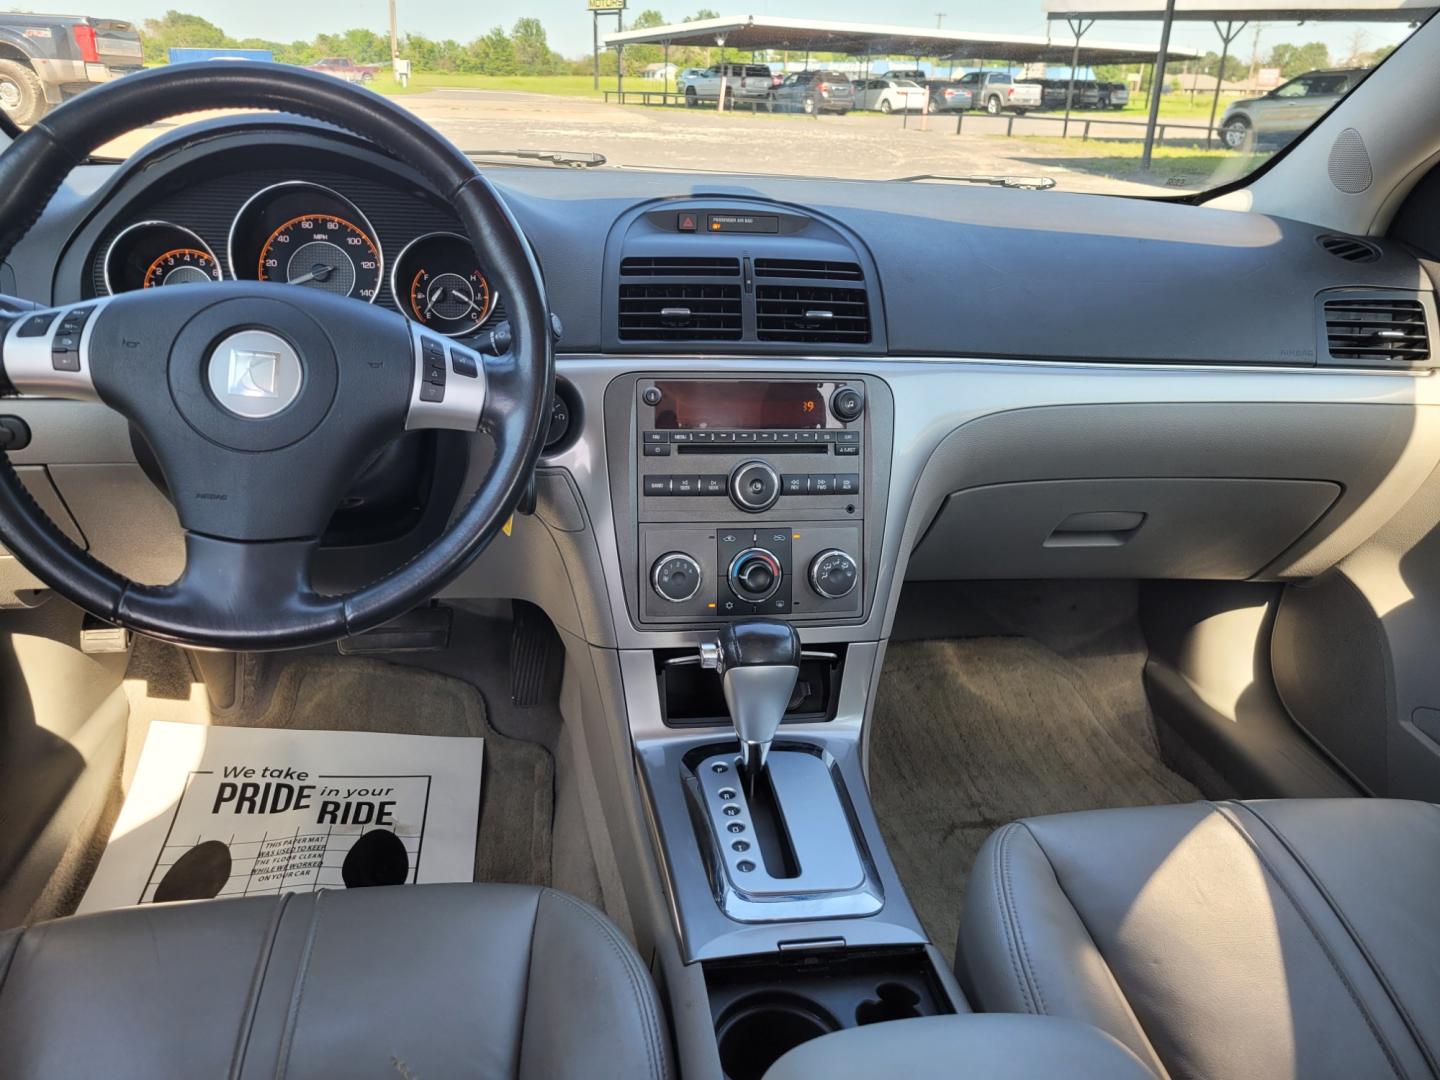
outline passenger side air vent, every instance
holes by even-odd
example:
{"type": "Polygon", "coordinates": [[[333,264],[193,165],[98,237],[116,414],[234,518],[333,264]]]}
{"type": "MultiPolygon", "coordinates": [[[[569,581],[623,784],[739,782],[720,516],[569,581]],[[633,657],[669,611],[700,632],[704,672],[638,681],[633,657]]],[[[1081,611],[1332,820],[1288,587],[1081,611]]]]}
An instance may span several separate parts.
{"type": "Polygon", "coordinates": [[[812,286],[763,285],[756,288],[756,316],[757,338],[762,341],[802,343],[836,343],[863,344],[870,340],[871,331],[866,292],[863,288],[836,288],[812,286]]]}
{"type": "Polygon", "coordinates": [[[779,277],[796,279],[863,280],[863,274],[859,265],[851,262],[840,262],[762,258],[757,258],[754,263],[756,278],[779,277]]]}
{"type": "Polygon", "coordinates": [[[1336,360],[1381,364],[1417,364],[1429,359],[1427,311],[1418,299],[1384,298],[1372,295],[1364,298],[1329,299],[1324,302],[1324,325],[1330,357],[1336,360]]]}
{"type": "Polygon", "coordinates": [[[742,338],[743,324],[739,285],[666,283],[621,285],[618,334],[622,340],[673,341],[738,341],[742,338]]]}
{"type": "Polygon", "coordinates": [[[1378,260],[1381,253],[1379,248],[1371,242],[1354,237],[1331,234],[1326,234],[1317,238],[1320,245],[1327,251],[1338,258],[1354,263],[1369,263],[1378,260]]]}
{"type": "Polygon", "coordinates": [[[711,277],[739,275],[739,260],[731,258],[686,257],[628,257],[621,262],[621,275],[626,276],[676,277],[699,276],[711,277]]]}

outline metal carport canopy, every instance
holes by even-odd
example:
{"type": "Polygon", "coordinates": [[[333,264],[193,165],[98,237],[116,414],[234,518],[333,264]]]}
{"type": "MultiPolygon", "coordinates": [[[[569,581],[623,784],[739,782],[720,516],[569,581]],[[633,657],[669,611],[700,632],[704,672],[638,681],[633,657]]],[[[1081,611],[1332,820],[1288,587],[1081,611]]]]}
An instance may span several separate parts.
{"type": "MultiPolygon", "coordinates": [[[[1300,22],[1328,21],[1421,22],[1440,7],[1436,0],[1309,0],[1300,4],[1292,0],[1274,0],[1267,2],[1252,0],[1176,0],[1174,14],[1175,20],[1233,22],[1295,21],[1300,22]]],[[[1112,20],[1164,20],[1166,12],[1165,0],[1044,0],[1047,18],[1054,20],[1083,19],[1112,20]]]]}
{"type": "MultiPolygon", "coordinates": [[[[794,19],[746,14],[606,34],[601,41],[607,47],[646,45],[717,47],[743,52],[769,50],[828,52],[860,56],[899,56],[944,59],[985,59],[1027,63],[1069,63],[1074,49],[1070,43],[1054,43],[1043,37],[976,33],[919,27],[794,19]]],[[[1086,43],[1084,52],[1087,63],[1150,63],[1156,59],[1156,50],[1129,44],[1086,43]]],[[[1193,50],[1170,49],[1169,55],[1182,60],[1199,56],[1193,50]]]]}

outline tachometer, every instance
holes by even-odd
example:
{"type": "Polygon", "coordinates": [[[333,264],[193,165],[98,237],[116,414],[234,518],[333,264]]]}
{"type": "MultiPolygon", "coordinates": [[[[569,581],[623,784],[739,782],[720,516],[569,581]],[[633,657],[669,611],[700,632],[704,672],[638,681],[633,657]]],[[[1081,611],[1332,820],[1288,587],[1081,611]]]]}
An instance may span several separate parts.
{"type": "Polygon", "coordinates": [[[271,233],[260,249],[257,267],[257,280],[273,281],[322,289],[343,296],[352,296],[372,301],[377,294],[381,276],[380,250],[375,240],[362,228],[341,217],[324,214],[305,214],[287,220],[271,233]]]}
{"type": "Polygon", "coordinates": [[[106,251],[103,267],[105,289],[114,294],[145,288],[222,281],[220,265],[207,243],[192,230],[165,221],[149,220],[132,224],[116,235],[106,251]]]}
{"type": "Polygon", "coordinates": [[[450,233],[432,233],[417,238],[398,256],[392,276],[392,290],[396,303],[407,316],[436,331],[452,336],[471,334],[487,321],[495,311],[497,298],[468,241],[461,235],[450,233]]]}
{"type": "Polygon", "coordinates": [[[205,251],[187,247],[169,250],[157,257],[147,268],[142,283],[142,288],[220,281],[220,270],[214,256],[205,251]]]}
{"type": "Polygon", "coordinates": [[[297,285],[373,302],[381,289],[384,261],[377,234],[358,207],[336,191],[308,181],[291,181],[272,185],[256,193],[242,206],[231,225],[228,248],[230,267],[236,278],[297,285]]]}

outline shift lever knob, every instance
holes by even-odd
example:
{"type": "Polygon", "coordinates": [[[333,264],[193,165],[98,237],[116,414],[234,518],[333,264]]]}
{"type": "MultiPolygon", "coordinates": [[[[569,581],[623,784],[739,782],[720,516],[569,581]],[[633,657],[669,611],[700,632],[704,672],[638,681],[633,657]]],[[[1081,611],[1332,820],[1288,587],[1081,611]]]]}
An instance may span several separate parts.
{"type": "Polygon", "coordinates": [[[716,644],[701,649],[702,664],[721,673],[724,696],[741,746],[742,767],[753,777],[764,767],[769,748],[793,693],[799,672],[801,649],[798,633],[788,623],[774,620],[750,620],[728,624],[720,631],[716,644]]]}

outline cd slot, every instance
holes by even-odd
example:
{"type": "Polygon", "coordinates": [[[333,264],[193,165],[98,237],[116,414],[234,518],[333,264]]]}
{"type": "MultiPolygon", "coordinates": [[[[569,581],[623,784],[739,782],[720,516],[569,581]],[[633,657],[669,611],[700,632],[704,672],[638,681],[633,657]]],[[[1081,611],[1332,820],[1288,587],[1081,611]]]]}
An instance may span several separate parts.
{"type": "Polygon", "coordinates": [[[682,455],[691,454],[732,455],[750,452],[758,452],[769,456],[791,454],[829,454],[829,444],[784,445],[764,444],[762,448],[757,448],[750,444],[721,443],[723,444],[676,444],[676,451],[682,455]]]}

